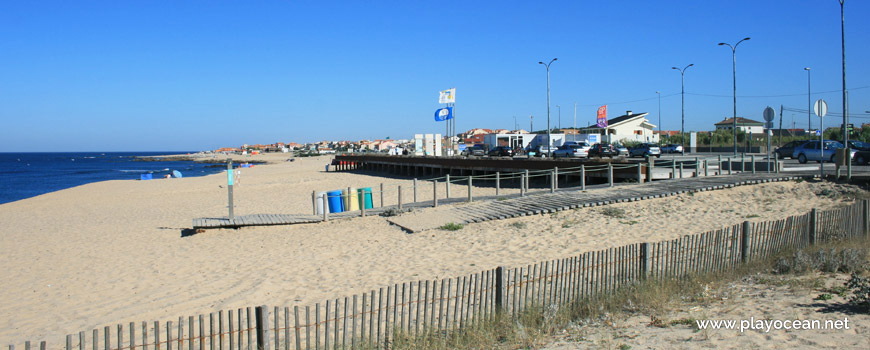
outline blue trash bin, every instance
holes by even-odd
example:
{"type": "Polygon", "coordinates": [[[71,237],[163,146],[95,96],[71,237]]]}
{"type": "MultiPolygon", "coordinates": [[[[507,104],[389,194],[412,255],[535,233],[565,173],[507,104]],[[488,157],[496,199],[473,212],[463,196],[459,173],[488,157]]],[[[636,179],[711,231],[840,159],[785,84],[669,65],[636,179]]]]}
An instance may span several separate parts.
{"type": "Polygon", "coordinates": [[[327,192],[328,202],[329,209],[330,213],[339,213],[343,212],[343,208],[342,191],[340,190],[331,191],[327,192]]]}

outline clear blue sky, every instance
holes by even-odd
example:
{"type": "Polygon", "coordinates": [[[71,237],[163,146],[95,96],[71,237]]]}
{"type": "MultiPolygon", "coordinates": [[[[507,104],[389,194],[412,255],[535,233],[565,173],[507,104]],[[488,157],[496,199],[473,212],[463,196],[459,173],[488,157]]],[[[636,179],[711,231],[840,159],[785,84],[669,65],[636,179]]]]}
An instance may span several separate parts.
{"type": "MultiPolygon", "coordinates": [[[[546,71],[536,62],[559,57],[551,67],[552,126],[556,126],[560,104],[562,127],[573,124],[573,104],[577,102],[577,125],[592,123],[598,106],[608,104],[611,118],[628,111],[649,112],[653,124],[658,124],[656,91],[661,91],[662,127],[678,131],[680,118],[680,74],[670,68],[695,63],[686,73],[686,130],[711,130],[716,122],[732,115],[731,50],[715,44],[752,37],[737,49],[738,116],[760,120],[765,106],[806,108],[807,75],[803,68],[812,66],[812,85],[813,99],[824,98],[833,114],[841,111],[840,7],[837,0],[625,1],[352,1],[32,1],[0,2],[0,151],[95,151],[196,150],[281,141],[351,140],[385,138],[411,138],[414,133],[443,132],[445,124],[433,122],[439,90],[456,87],[457,131],[478,127],[513,129],[515,115],[521,128],[529,129],[529,115],[535,115],[535,129],[542,129],[546,121],[546,71]]],[[[870,110],[869,30],[863,24],[870,13],[870,1],[846,0],[847,80],[854,123],[870,122],[864,111],[870,110]]],[[[807,114],[785,112],[785,125],[807,126],[807,114]]],[[[826,126],[839,124],[836,117],[827,117],[826,126]]]]}

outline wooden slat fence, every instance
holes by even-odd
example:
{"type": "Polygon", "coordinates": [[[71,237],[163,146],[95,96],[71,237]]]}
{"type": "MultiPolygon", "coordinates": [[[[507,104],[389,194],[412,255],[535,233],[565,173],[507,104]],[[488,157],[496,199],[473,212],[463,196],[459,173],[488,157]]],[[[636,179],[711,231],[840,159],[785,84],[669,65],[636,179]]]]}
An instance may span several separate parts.
{"type": "MultiPolygon", "coordinates": [[[[301,307],[251,307],[180,318],[176,322],[130,323],[67,335],[64,350],[256,350],[389,348],[396,337],[413,340],[425,336],[445,336],[450,332],[477,327],[501,314],[514,317],[531,308],[540,308],[545,314],[583,298],[594,298],[645,278],[679,278],[692,274],[730,270],[745,262],[766,258],[785,250],[802,248],[815,243],[847,238],[868,237],[868,200],[847,207],[793,216],[779,220],[753,223],[749,222],[708,232],[652,243],[630,244],[514,268],[502,267],[455,278],[401,283],[352,296],[301,307]]],[[[31,350],[31,342],[25,342],[23,350],[31,350]]],[[[46,350],[46,342],[40,342],[40,350],[46,350]]]]}

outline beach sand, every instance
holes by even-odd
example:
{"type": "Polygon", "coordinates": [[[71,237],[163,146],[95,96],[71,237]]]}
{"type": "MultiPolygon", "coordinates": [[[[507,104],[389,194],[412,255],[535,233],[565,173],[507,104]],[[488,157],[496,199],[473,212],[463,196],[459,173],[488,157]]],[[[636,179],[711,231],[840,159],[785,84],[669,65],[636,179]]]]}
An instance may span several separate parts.
{"type": "MultiPolygon", "coordinates": [[[[193,218],[227,216],[226,175],[218,174],[204,177],[142,181],[110,181],[94,183],[1,205],[0,264],[0,344],[20,344],[26,340],[46,340],[60,346],[65,335],[126,322],[163,321],[225,309],[260,305],[281,306],[306,305],[369,291],[397,283],[464,275],[499,266],[519,266],[543,260],[567,257],[586,251],[645,241],[655,241],[711,230],[749,220],[775,219],[841,205],[844,199],[836,194],[858,188],[827,183],[790,182],[774,183],[608,206],[626,210],[625,219],[602,215],[603,208],[590,208],[469,225],[458,231],[431,230],[409,235],[379,216],[300,225],[213,230],[182,238],[181,231],[191,227],[193,218]]],[[[352,187],[377,187],[381,182],[387,184],[386,204],[395,203],[395,184],[411,185],[411,179],[323,171],[331,157],[300,158],[288,163],[286,154],[265,154],[243,159],[266,160],[272,163],[243,169],[234,189],[236,215],[292,213],[312,214],[311,192],[352,187]]],[[[475,189],[475,195],[494,195],[494,189],[475,189]]],[[[454,193],[465,193],[464,186],[454,185],[454,193]]]]}

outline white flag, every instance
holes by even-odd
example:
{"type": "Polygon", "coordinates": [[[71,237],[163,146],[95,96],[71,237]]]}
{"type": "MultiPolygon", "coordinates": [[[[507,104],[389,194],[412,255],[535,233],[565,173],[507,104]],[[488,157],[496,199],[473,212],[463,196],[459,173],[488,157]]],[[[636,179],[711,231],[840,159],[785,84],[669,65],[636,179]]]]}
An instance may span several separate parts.
{"type": "Polygon", "coordinates": [[[440,90],[439,103],[455,103],[455,88],[445,90],[441,91],[440,90]]]}

